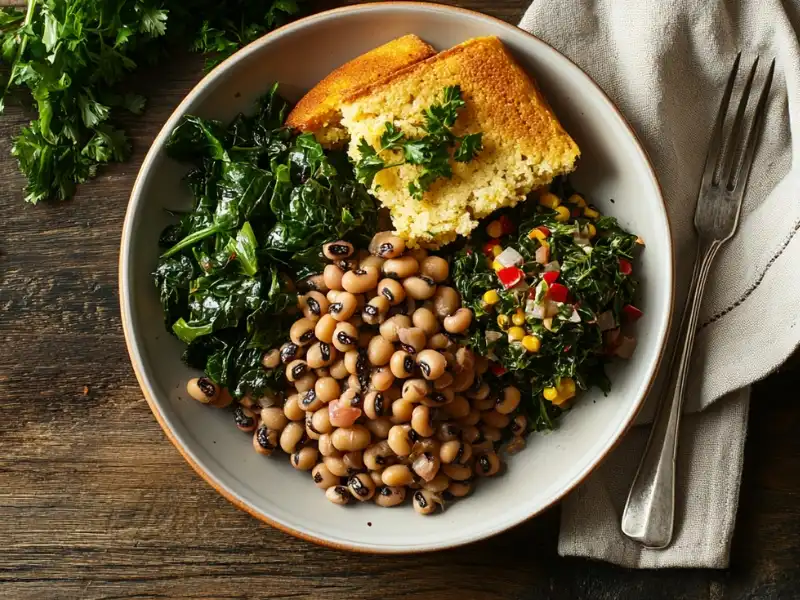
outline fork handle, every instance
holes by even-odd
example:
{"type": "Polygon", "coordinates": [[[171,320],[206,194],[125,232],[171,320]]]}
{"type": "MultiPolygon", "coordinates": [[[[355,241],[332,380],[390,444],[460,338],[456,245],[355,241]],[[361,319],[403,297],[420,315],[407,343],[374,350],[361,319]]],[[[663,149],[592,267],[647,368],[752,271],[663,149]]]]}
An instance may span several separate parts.
{"type": "Polygon", "coordinates": [[[647,445],[632,485],[622,518],[621,527],[624,534],[647,547],[662,548],[667,547],[672,540],[675,508],[675,467],[679,425],[703,293],[710,269],[721,243],[701,240],[698,245],[693,274],[679,329],[679,333],[668,369],[671,376],[660,400],[647,445]]]}

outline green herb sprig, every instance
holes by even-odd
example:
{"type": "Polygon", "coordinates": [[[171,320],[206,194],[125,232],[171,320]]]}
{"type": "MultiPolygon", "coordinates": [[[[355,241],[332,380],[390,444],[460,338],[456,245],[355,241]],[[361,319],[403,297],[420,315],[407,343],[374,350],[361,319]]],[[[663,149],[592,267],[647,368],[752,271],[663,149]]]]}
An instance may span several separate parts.
{"type": "Polygon", "coordinates": [[[465,105],[459,85],[444,88],[441,103],[429,106],[423,113],[425,135],[419,139],[409,139],[392,122],[387,122],[380,140],[380,148],[373,148],[363,137],[358,144],[360,158],[356,165],[356,176],[359,181],[368,187],[372,186],[375,177],[380,171],[406,164],[421,166],[422,168],[416,180],[409,183],[408,188],[412,197],[419,200],[438,178],[452,178],[451,155],[454,161],[466,163],[474,159],[482,149],[482,133],[472,133],[461,136],[454,135],[452,129],[458,117],[459,112],[465,105]],[[403,153],[403,159],[388,163],[379,155],[385,151],[399,151],[403,153]]]}

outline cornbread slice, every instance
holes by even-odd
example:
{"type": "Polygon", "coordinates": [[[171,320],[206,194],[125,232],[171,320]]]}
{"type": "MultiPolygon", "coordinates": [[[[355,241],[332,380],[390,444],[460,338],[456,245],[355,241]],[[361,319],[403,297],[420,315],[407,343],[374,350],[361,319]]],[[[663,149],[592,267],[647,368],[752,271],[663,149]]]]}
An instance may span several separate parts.
{"type": "MultiPolygon", "coordinates": [[[[422,113],[427,107],[440,102],[445,86],[460,85],[465,104],[452,131],[458,136],[482,131],[484,149],[469,163],[452,162],[453,179],[438,179],[420,200],[412,199],[407,186],[417,178],[421,167],[408,164],[380,171],[375,178],[371,191],[390,212],[396,232],[413,246],[438,247],[452,241],[459,235],[468,235],[477,226],[477,220],[502,207],[515,205],[534,189],[550,183],[555,176],[571,172],[580,153],[576,144],[562,127],[536,85],[496,37],[485,37],[470,40],[360,89],[346,97],[341,105],[342,123],[350,134],[349,154],[356,162],[360,157],[358,142],[364,137],[375,149],[380,147],[379,140],[387,122],[391,122],[411,138],[424,136],[422,113]]],[[[399,151],[386,151],[381,155],[389,164],[401,158],[399,151]]]]}
{"type": "Polygon", "coordinates": [[[415,35],[410,34],[389,42],[366,53],[337,68],[310,90],[297,104],[287,117],[287,125],[304,132],[313,132],[321,144],[328,146],[336,146],[349,139],[347,133],[339,124],[341,116],[339,106],[343,97],[390,74],[427,58],[435,54],[435,50],[415,35]]]}

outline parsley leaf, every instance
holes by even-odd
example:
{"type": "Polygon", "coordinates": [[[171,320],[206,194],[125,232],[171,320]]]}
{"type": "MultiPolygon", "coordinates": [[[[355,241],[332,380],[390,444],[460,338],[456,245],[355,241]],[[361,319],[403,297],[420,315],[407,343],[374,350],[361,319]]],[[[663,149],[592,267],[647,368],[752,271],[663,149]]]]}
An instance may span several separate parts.
{"type": "Polygon", "coordinates": [[[482,133],[467,134],[459,139],[459,145],[454,155],[454,159],[459,162],[469,162],[474,159],[477,154],[483,149],[482,140],[482,133]]]}

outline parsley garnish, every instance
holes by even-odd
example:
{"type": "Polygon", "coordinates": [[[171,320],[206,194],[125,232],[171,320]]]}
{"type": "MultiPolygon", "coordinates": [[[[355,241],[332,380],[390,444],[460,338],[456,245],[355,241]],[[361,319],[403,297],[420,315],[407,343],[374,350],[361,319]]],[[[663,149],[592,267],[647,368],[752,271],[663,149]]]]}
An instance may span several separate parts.
{"type": "Polygon", "coordinates": [[[368,187],[372,186],[375,176],[382,170],[406,164],[417,165],[422,167],[416,180],[409,183],[409,193],[416,199],[421,199],[423,195],[438,178],[452,178],[452,169],[450,161],[452,151],[454,160],[465,163],[473,160],[482,149],[482,133],[471,133],[460,137],[453,134],[451,129],[456,122],[459,112],[465,105],[459,85],[444,88],[441,103],[428,107],[423,113],[425,135],[419,139],[408,139],[392,122],[387,122],[380,140],[381,147],[375,150],[363,137],[358,144],[360,158],[356,165],[356,175],[358,180],[368,187]],[[386,150],[402,150],[403,159],[389,164],[379,155],[386,150]]]}

